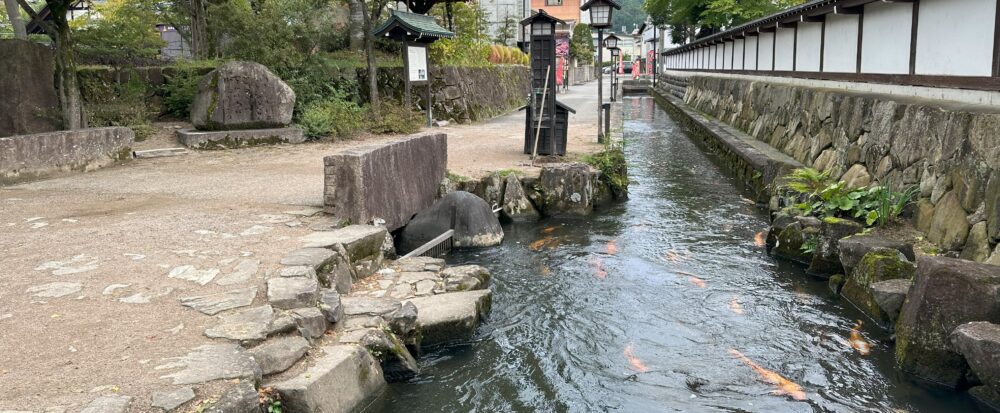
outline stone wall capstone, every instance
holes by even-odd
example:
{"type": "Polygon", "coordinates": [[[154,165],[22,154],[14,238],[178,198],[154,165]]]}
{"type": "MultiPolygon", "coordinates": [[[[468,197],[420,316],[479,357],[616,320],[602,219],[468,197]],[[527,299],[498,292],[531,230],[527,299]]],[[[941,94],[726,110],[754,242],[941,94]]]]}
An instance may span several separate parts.
{"type": "Polygon", "coordinates": [[[52,50],[47,47],[30,41],[12,39],[0,39],[0,103],[0,137],[54,131],[60,129],[60,120],[59,103],[54,84],[54,67],[52,50]]]}
{"type": "Polygon", "coordinates": [[[1000,144],[1000,109],[988,107],[814,88],[740,79],[692,76],[684,99],[688,105],[735,127],[772,146],[807,166],[829,172],[834,177],[861,186],[870,182],[891,183],[897,191],[903,186],[918,185],[920,190],[915,216],[918,228],[928,233],[928,238],[946,250],[961,251],[973,245],[978,252],[964,255],[1000,265],[1000,191],[987,189],[1000,186],[1000,144]],[[970,229],[984,222],[986,231],[970,229]]]}
{"type": "Polygon", "coordinates": [[[438,193],[439,186],[446,173],[447,161],[447,135],[440,133],[414,135],[391,142],[350,149],[324,158],[325,187],[324,198],[325,211],[354,224],[366,224],[377,218],[385,220],[386,227],[391,231],[401,228],[418,212],[430,206],[438,193]]]}

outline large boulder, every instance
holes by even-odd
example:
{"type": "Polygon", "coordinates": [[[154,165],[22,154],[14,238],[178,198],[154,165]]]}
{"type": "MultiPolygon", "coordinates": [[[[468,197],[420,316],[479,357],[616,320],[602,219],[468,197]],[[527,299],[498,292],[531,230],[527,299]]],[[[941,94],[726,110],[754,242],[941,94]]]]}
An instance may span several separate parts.
{"type": "Polygon", "coordinates": [[[895,249],[889,248],[876,248],[865,255],[852,273],[846,277],[846,281],[841,293],[847,299],[878,322],[884,324],[891,322],[895,317],[881,307],[872,288],[873,284],[890,280],[908,280],[912,278],[915,271],[915,265],[907,260],[904,254],[895,249]]]}
{"type": "Polygon", "coordinates": [[[853,273],[854,269],[866,254],[875,249],[894,249],[903,254],[908,261],[915,262],[915,257],[912,244],[901,241],[892,240],[873,236],[861,235],[854,235],[840,240],[838,248],[840,256],[839,258],[845,273],[849,275],[853,273]]]}
{"type": "Polygon", "coordinates": [[[952,350],[948,336],[960,325],[975,321],[1000,322],[1000,267],[963,260],[940,257],[919,257],[914,283],[904,304],[897,325],[896,360],[903,369],[926,379],[953,387],[959,386],[968,368],[962,356],[952,350]]]}
{"type": "Polygon", "coordinates": [[[520,181],[513,173],[507,176],[502,199],[500,205],[502,208],[502,213],[508,218],[515,221],[532,220],[536,220],[541,216],[528,197],[523,188],[520,181]]]}
{"type": "Polygon", "coordinates": [[[448,194],[415,216],[399,235],[401,251],[411,251],[428,242],[450,229],[455,230],[452,238],[454,247],[482,247],[498,245],[502,241],[504,234],[498,219],[489,205],[479,197],[465,191],[456,191],[448,194]]]}
{"type": "Polygon", "coordinates": [[[542,201],[539,205],[543,213],[550,216],[569,215],[586,215],[592,212],[596,202],[595,196],[599,191],[599,183],[600,171],[586,164],[574,163],[548,165],[542,168],[538,183],[540,189],[542,201]]]}
{"type": "Polygon", "coordinates": [[[986,386],[988,391],[974,392],[978,395],[987,395],[985,403],[995,406],[1000,406],[1000,376],[1000,325],[987,322],[972,322],[961,325],[952,332],[950,339],[955,351],[964,357],[979,380],[986,386]]]}
{"type": "Polygon", "coordinates": [[[286,126],[291,123],[296,96],[293,90],[263,65],[257,63],[244,61],[236,61],[227,63],[207,74],[199,83],[197,93],[191,105],[191,121],[198,130],[221,130],[278,128],[286,126]]]}
{"type": "Polygon", "coordinates": [[[967,218],[967,212],[963,208],[954,190],[945,194],[935,206],[927,238],[947,251],[960,250],[967,239],[970,228],[967,218]]]}
{"type": "Polygon", "coordinates": [[[766,241],[769,253],[774,256],[801,263],[807,265],[811,264],[814,252],[809,250],[809,244],[815,246],[819,239],[821,224],[819,220],[813,217],[789,217],[785,219],[775,219],[770,230],[766,241]]]}

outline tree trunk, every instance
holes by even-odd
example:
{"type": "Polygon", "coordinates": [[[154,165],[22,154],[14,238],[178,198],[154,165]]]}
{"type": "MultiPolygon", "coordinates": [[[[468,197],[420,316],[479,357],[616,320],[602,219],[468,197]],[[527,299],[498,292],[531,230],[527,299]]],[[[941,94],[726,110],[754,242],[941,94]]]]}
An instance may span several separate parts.
{"type": "Polygon", "coordinates": [[[48,34],[53,39],[55,46],[56,79],[62,115],[64,129],[80,129],[86,127],[86,123],[73,51],[70,29],[66,17],[71,0],[47,1],[52,17],[51,23],[47,25],[46,30],[48,34]]]}
{"type": "Polygon", "coordinates": [[[15,38],[26,40],[27,36],[25,25],[20,15],[20,8],[16,1],[17,0],[4,0],[7,14],[10,22],[13,27],[15,38]]]}
{"type": "Polygon", "coordinates": [[[347,0],[349,5],[349,49],[359,51],[363,49],[367,50],[365,31],[366,25],[365,19],[364,4],[361,0],[347,0]]]}
{"type": "Polygon", "coordinates": [[[365,47],[367,68],[369,84],[369,99],[372,110],[376,117],[380,117],[380,98],[378,89],[377,74],[377,67],[374,54],[374,37],[370,32],[370,24],[365,24],[365,47]]]}

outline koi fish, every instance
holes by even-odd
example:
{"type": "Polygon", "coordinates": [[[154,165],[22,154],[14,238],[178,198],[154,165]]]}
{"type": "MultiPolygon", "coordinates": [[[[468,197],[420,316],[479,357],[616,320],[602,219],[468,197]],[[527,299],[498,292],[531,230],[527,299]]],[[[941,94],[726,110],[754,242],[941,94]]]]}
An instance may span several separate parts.
{"type": "Polygon", "coordinates": [[[594,270],[595,275],[598,279],[603,280],[607,278],[607,273],[603,265],[603,261],[599,258],[594,257],[590,263],[594,270]]]}
{"type": "Polygon", "coordinates": [[[550,267],[546,265],[542,265],[540,269],[540,271],[541,275],[546,276],[551,275],[552,272],[550,267]]]}
{"type": "Polygon", "coordinates": [[[532,242],[529,246],[529,248],[535,251],[539,251],[544,248],[552,249],[560,245],[561,241],[557,238],[547,236],[532,242]]]}
{"type": "Polygon", "coordinates": [[[630,365],[631,369],[639,373],[645,373],[649,371],[649,369],[642,361],[642,360],[635,356],[633,350],[633,346],[630,344],[625,347],[625,348],[623,353],[630,365]]]}
{"type": "Polygon", "coordinates": [[[730,302],[729,305],[730,310],[734,313],[740,315],[742,315],[744,312],[743,308],[737,297],[733,297],[730,302]]]}
{"type": "Polygon", "coordinates": [[[783,377],[779,374],[773,371],[765,369],[754,362],[735,349],[730,349],[729,353],[740,360],[752,369],[765,381],[777,387],[772,393],[778,395],[785,395],[789,396],[795,400],[806,400],[807,397],[801,386],[783,377]]]}
{"type": "Polygon", "coordinates": [[[618,251],[616,243],[617,239],[609,241],[606,245],[606,250],[607,254],[612,255],[616,255],[618,251]]]}
{"type": "Polygon", "coordinates": [[[676,263],[680,261],[681,261],[681,257],[674,251],[672,250],[668,250],[665,256],[666,260],[672,263],[676,263]]]}
{"type": "Polygon", "coordinates": [[[538,251],[542,249],[547,243],[551,241],[552,237],[545,237],[532,242],[529,246],[529,248],[535,251],[538,251]]]}
{"type": "Polygon", "coordinates": [[[553,227],[547,227],[543,229],[542,232],[548,234],[552,233],[557,228],[553,227]]]}
{"type": "Polygon", "coordinates": [[[696,286],[700,288],[705,288],[707,287],[707,283],[702,279],[698,277],[694,276],[689,276],[689,281],[696,286]]]}
{"type": "Polygon", "coordinates": [[[764,247],[766,243],[766,235],[765,231],[761,231],[756,233],[754,238],[754,242],[757,247],[764,247]]]}
{"type": "Polygon", "coordinates": [[[746,204],[756,206],[756,201],[749,199],[745,197],[741,197],[741,201],[746,204]]]}
{"type": "Polygon", "coordinates": [[[850,336],[849,342],[852,348],[856,350],[857,352],[863,356],[867,356],[871,352],[871,348],[870,344],[862,337],[859,330],[862,325],[862,320],[856,320],[857,322],[851,331],[850,336]]]}

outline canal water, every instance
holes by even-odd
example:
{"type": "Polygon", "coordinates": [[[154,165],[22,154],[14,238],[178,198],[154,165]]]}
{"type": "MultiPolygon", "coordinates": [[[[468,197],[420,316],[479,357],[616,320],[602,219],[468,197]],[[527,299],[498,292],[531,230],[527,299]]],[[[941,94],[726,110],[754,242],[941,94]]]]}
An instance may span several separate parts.
{"type": "Polygon", "coordinates": [[[479,263],[492,270],[494,298],[491,316],[471,344],[444,349],[421,358],[422,374],[409,382],[394,384],[367,410],[377,412],[662,412],[686,411],[771,412],[979,412],[968,397],[914,383],[895,369],[889,335],[866,322],[857,332],[872,348],[867,356],[850,346],[851,332],[861,314],[848,304],[830,295],[824,281],[808,277],[799,267],[770,258],[754,237],[769,226],[765,212],[748,200],[739,182],[648,97],[624,98],[626,148],[632,180],[631,199],[584,220],[548,220],[539,223],[506,225],[502,247],[450,255],[450,264],[479,263]],[[804,395],[777,394],[770,371],[800,386],[804,395]]]}

